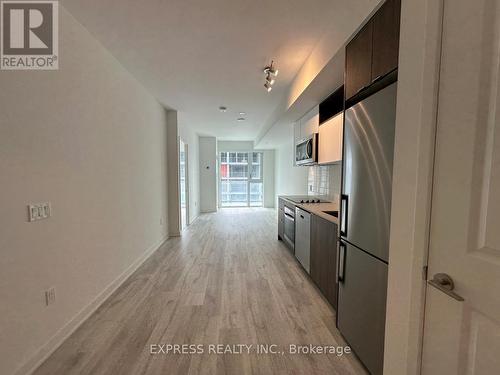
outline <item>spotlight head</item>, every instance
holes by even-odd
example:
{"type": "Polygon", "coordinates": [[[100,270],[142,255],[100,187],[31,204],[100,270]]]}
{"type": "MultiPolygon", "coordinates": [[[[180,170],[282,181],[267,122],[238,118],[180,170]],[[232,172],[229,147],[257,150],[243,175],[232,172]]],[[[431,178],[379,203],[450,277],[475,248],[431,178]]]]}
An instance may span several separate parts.
{"type": "Polygon", "coordinates": [[[270,75],[274,76],[274,77],[278,75],[278,69],[276,69],[273,67],[274,61],[272,61],[270,65],[269,65],[264,68],[264,72],[266,75],[270,75]]]}
{"type": "Polygon", "coordinates": [[[278,70],[273,67],[274,61],[271,61],[271,64],[265,67],[263,71],[264,72],[266,81],[264,86],[269,93],[272,89],[272,85],[276,82],[275,81],[274,77],[276,77],[278,73],[278,70]]]}
{"type": "Polygon", "coordinates": [[[267,74],[271,75],[275,77],[278,75],[278,70],[276,69],[272,69],[274,68],[270,67],[267,72],[267,74]]]}

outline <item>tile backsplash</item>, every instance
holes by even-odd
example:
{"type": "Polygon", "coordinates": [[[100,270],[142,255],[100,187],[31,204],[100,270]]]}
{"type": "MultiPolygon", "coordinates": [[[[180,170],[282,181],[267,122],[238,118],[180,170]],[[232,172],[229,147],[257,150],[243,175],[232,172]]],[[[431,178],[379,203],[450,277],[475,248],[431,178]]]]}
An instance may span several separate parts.
{"type": "Polygon", "coordinates": [[[321,196],[333,202],[338,202],[341,190],[341,164],[335,164],[333,165],[325,165],[321,166],[317,165],[308,167],[309,168],[308,175],[308,195],[321,196]]]}

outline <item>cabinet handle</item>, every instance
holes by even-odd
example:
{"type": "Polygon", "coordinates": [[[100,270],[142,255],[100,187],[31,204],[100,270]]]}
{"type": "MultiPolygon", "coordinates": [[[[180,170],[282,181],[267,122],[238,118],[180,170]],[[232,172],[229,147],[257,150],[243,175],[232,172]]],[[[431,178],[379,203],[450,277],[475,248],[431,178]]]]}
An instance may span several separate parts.
{"type": "Polygon", "coordinates": [[[358,94],[369,86],[370,85],[365,85],[367,86],[364,86],[357,90],[355,94],[353,96],[357,95],[358,94]]]}
{"type": "Polygon", "coordinates": [[[359,95],[358,94],[369,87],[373,84],[375,83],[384,77],[386,76],[384,75],[379,75],[372,80],[370,84],[364,86],[357,90],[355,94],[351,96],[359,95]]]}

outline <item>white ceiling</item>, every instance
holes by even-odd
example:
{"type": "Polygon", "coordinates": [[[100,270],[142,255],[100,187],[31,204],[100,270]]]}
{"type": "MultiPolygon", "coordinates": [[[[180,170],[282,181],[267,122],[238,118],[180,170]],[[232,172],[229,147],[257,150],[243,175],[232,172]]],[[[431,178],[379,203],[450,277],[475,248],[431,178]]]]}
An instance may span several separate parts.
{"type": "Polygon", "coordinates": [[[301,67],[325,31],[331,28],[339,14],[345,15],[345,9],[338,13],[339,6],[349,7],[350,0],[275,0],[271,1],[253,0],[154,0],[147,1],[127,0],[62,0],[63,6],[100,41],[162,104],[178,111],[181,123],[191,126],[200,134],[217,136],[221,139],[242,140],[254,140],[287,93],[287,89],[301,67]],[[264,80],[262,68],[273,59],[280,71],[272,93],[267,93],[263,86],[264,80]],[[236,122],[239,111],[246,112],[246,122],[236,122]],[[228,107],[227,113],[219,113],[220,104],[228,107]]]}

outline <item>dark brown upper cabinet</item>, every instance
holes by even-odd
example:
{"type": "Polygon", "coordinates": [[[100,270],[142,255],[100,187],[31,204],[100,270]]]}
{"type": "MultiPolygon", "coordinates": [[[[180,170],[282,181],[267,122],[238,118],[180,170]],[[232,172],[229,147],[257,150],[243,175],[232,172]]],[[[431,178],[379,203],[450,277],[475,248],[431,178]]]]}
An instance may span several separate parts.
{"type": "Polygon", "coordinates": [[[347,99],[353,96],[363,88],[370,84],[371,80],[371,75],[373,32],[373,24],[371,19],[349,43],[346,47],[346,60],[345,83],[345,98],[347,99]]]}
{"type": "Polygon", "coordinates": [[[398,64],[399,43],[400,21],[400,0],[387,0],[373,17],[373,37],[372,70],[371,75],[373,80],[383,76],[397,68],[398,64]]]}
{"type": "Polygon", "coordinates": [[[398,64],[399,45],[400,11],[401,5],[400,0],[387,0],[352,40],[347,44],[346,49],[345,92],[345,100],[349,99],[378,80],[397,68],[398,64]]]}

